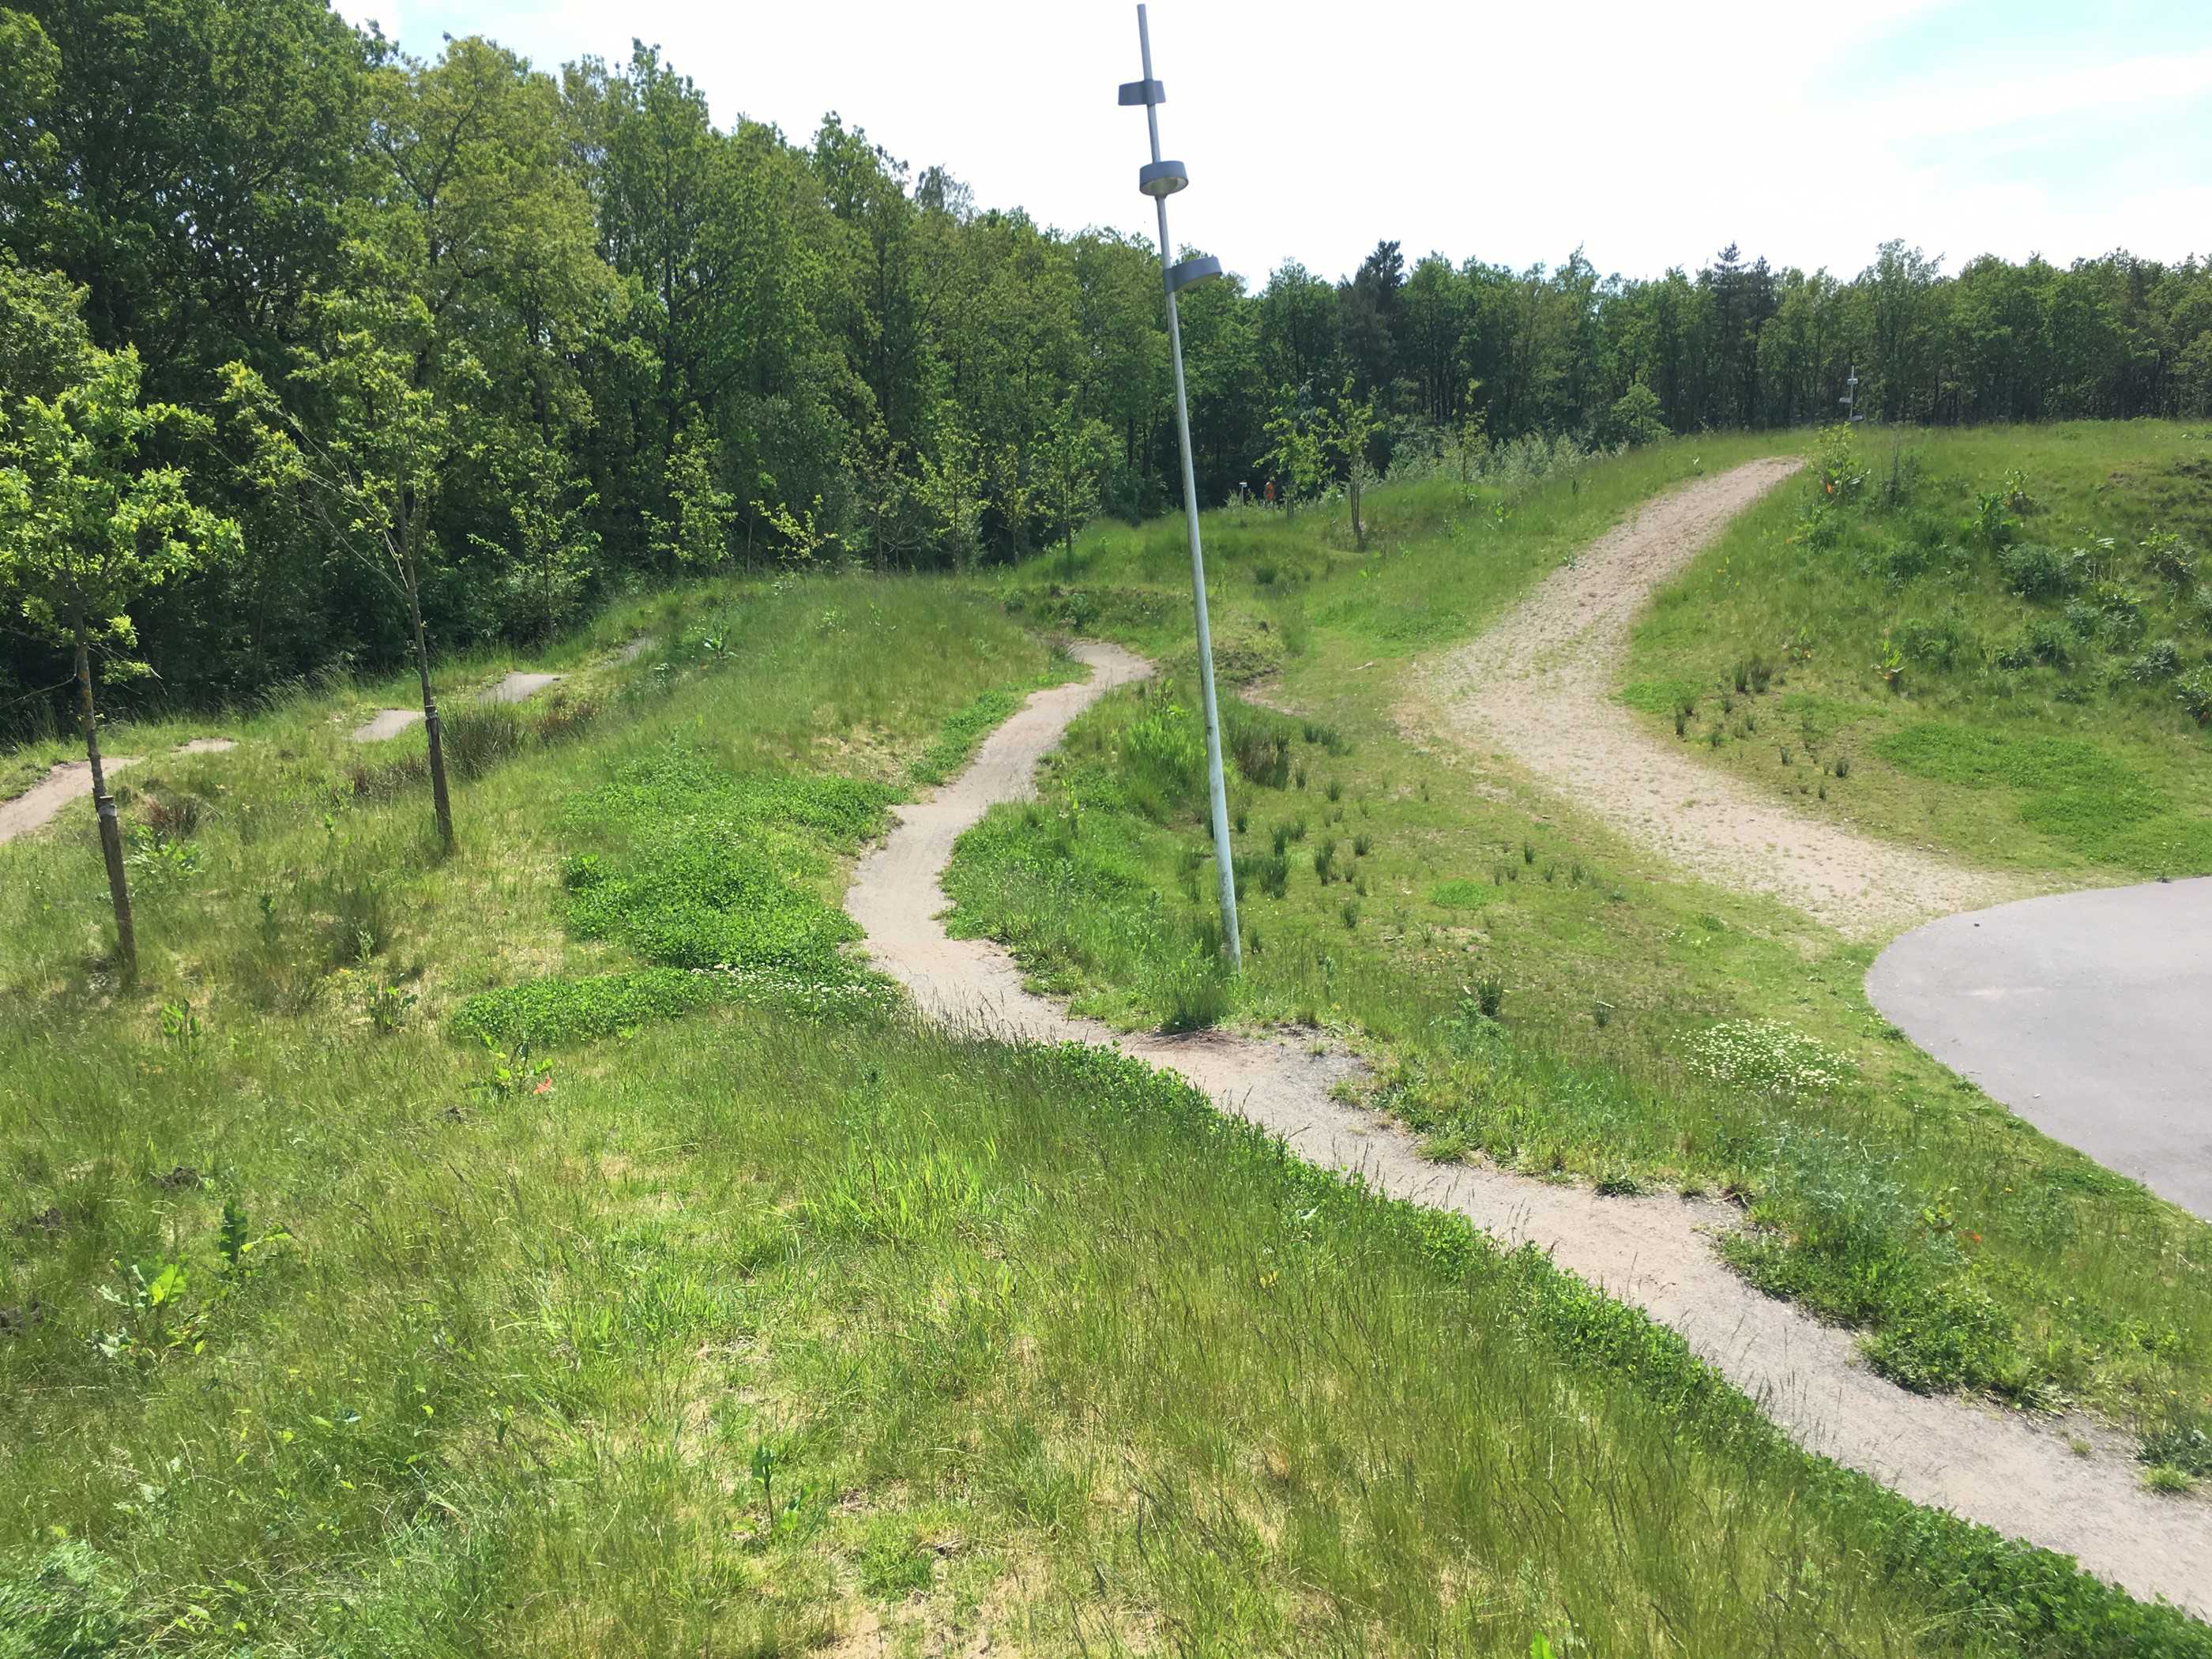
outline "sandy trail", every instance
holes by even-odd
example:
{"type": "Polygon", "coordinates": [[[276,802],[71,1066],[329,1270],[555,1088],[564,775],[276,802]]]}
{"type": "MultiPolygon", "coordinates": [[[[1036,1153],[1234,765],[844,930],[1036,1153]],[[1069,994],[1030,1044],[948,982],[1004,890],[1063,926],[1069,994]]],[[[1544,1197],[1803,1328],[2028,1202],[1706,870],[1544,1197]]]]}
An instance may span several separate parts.
{"type": "Polygon", "coordinates": [[[1655,499],[1554,573],[1486,634],[1430,669],[1425,689],[1459,739],[1504,754],[1624,835],[1716,884],[1769,893],[1852,939],[1878,938],[1939,915],[2001,902],[2026,890],[2020,882],[1966,869],[1933,854],[1875,840],[1805,816],[1644,732],[1612,696],[1632,620],[1656,587],[1683,568],[1737,514],[1800,468],[1794,457],[1754,461],[1655,499]]]}
{"type": "Polygon", "coordinates": [[[1665,1198],[1610,1198],[1484,1169],[1425,1164],[1409,1139],[1370,1114],[1329,1099],[1329,1088],[1357,1063],[1343,1054],[1313,1055],[1292,1042],[1211,1034],[1121,1036],[1024,991],[1012,960],[994,944],[948,939],[937,918],[947,906],[939,882],[957,837],[994,803],[1031,796],[1036,764],[1080,711],[1109,689],[1150,674],[1150,665],[1114,646],[1084,645],[1076,652],[1095,672],[1090,682],[1039,691],[988,739],[966,772],[927,800],[900,809],[892,835],[859,865],[846,901],[877,966],[907,985],[922,1012],[941,1023],[1009,1039],[1109,1044],[1185,1076],[1222,1108],[1268,1128],[1314,1164],[1359,1174],[1381,1192],[1462,1214],[1507,1244],[1532,1240],[1565,1267],[1674,1328],[1802,1444],[1882,1480],[1907,1496],[2078,1558],[2086,1567],[2142,1596],[2161,1595],[2201,1615],[2212,1614],[2212,1504],[2159,1498],[2141,1490],[2127,1445],[2092,1425],[2045,1425],[1977,1404],[1913,1395],[1877,1377],[1857,1358],[1851,1337],[1751,1289],[1717,1258],[1706,1234],[1733,1219],[1726,1206],[1665,1198]],[[2069,1449],[2069,1434],[2094,1444],[2088,1458],[2069,1449]]]}

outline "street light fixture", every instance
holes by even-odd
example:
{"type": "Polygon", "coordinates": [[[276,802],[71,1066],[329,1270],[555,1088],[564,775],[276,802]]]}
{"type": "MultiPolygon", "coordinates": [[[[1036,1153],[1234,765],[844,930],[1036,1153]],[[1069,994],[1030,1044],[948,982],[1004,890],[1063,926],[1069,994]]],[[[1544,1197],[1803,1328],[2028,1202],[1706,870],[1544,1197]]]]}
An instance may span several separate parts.
{"type": "Polygon", "coordinates": [[[1176,296],[1181,289],[1224,275],[1218,258],[1206,255],[1173,264],[1165,198],[1188,186],[1188,174],[1182,161],[1162,159],[1157,109],[1164,100],[1164,86],[1153,76],[1145,4],[1136,6],[1144,79],[1120,86],[1118,102],[1124,106],[1142,105],[1146,110],[1152,161],[1139,170],[1139,189],[1156,202],[1192,574],[1212,821],[1223,933],[1231,969],[1241,969],[1241,948],[1218,718],[1176,296]]]}

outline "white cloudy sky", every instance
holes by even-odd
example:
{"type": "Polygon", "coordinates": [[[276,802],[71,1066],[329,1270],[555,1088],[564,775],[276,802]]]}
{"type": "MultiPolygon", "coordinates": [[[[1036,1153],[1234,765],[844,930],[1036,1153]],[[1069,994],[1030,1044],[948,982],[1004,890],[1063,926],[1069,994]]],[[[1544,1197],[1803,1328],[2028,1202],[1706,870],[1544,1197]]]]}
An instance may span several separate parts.
{"type": "MultiPolygon", "coordinates": [[[[1956,265],[1981,251],[2065,260],[2120,246],[2166,259],[2212,247],[2212,0],[1858,0],[1840,8],[1765,0],[1602,0],[1492,6],[1399,0],[1155,0],[1151,15],[1166,153],[1188,164],[1194,187],[1173,202],[1173,231],[1255,280],[1292,255],[1329,276],[1346,273],[1378,239],[1515,264],[1559,261],[1579,244],[1601,270],[1640,275],[1700,263],[1729,240],[1779,262],[1856,272],[1883,239],[1899,235],[1956,265]]],[[[1023,205],[1048,224],[1151,228],[1134,172],[1146,155],[1142,112],[1116,107],[1115,85],[1139,75],[1133,6],[1121,0],[945,0],[933,6],[863,0],[523,3],[523,0],[341,0],[354,21],[374,18],[416,54],[435,54],[442,34],[487,33],[549,69],[586,52],[619,61],[634,36],[658,45],[706,90],[718,121],[744,114],[802,138],[830,108],[916,166],[941,161],[973,185],[980,205],[1023,205]]]]}

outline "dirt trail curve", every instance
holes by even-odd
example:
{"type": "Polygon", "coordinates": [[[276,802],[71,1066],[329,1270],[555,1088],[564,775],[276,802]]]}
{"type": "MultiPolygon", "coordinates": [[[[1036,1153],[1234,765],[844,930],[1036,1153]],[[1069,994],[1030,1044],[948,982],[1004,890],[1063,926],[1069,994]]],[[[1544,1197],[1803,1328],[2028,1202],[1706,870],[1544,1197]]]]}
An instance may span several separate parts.
{"type": "Polygon", "coordinates": [[[1871,839],[1808,817],[1642,730],[1612,696],[1632,622],[1656,588],[1689,562],[1737,514],[1800,467],[1794,457],[1752,462],[1656,498],[1553,573],[1487,633],[1431,667],[1422,689],[1458,737],[1504,754],[1626,836],[1715,884],[1769,893],[1852,938],[1876,938],[1944,913],[1998,903],[2025,890],[2020,884],[1966,869],[1933,854],[1871,839]]]}
{"type": "Polygon", "coordinates": [[[1904,1494],[2077,1558],[2086,1567],[2144,1597],[2160,1594],[2202,1616],[2212,1616],[2212,1505],[2143,1492],[2126,1445],[2079,1422],[2053,1428],[1968,1402],[1912,1395],[1875,1376],[1856,1357],[1851,1338],[1750,1288],[1716,1257],[1704,1231],[1729,1224],[1726,1207],[1663,1198],[1609,1198],[1482,1169],[1425,1164],[1409,1140],[1370,1115],[1329,1099],[1329,1087],[1354,1066],[1346,1055],[1314,1056],[1292,1043],[1205,1034],[1122,1036],[1025,992],[1012,959],[989,943],[949,939],[936,918],[947,905],[939,882],[957,837],[994,803],[1030,796],[1035,765],[1078,714],[1107,690],[1150,674],[1150,665],[1115,647],[1086,644],[1077,653],[1095,670],[1090,682],[1039,691],[986,741],[971,767],[930,799],[900,809],[892,835],[860,863],[846,901],[877,966],[907,985],[923,1013],[943,1024],[1010,1039],[1108,1044],[1182,1074],[1222,1107],[1266,1127],[1315,1164],[1358,1173],[1382,1193],[1462,1214],[1508,1244],[1533,1240],[1559,1263],[1674,1328],[1803,1445],[1881,1480],[1904,1494]],[[2069,1449],[2069,1432],[2096,1443],[2088,1458],[2069,1449]]]}
{"type": "MultiPolygon", "coordinates": [[[[55,818],[70,802],[89,796],[92,786],[89,762],[74,761],[54,764],[45,777],[26,792],[0,802],[0,844],[27,834],[55,818]]],[[[222,753],[237,746],[234,739],[201,737],[177,745],[178,754],[222,753]]],[[[137,756],[103,756],[104,771],[110,775],[138,763],[137,756]]]]}

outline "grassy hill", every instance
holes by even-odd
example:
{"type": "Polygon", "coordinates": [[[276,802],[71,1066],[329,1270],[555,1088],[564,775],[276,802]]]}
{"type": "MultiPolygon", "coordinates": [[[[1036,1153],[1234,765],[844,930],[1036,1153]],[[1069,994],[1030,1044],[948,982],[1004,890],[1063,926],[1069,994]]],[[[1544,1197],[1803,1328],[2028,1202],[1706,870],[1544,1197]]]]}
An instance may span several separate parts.
{"type": "MultiPolygon", "coordinates": [[[[1004,592],[869,578],[722,583],[609,616],[562,652],[564,700],[491,718],[457,797],[461,851],[438,858],[410,737],[365,751],[342,733],[378,690],[299,695],[229,726],[236,751],[149,761],[124,776],[140,878],[143,994],[119,994],[102,959],[102,889],[88,812],[0,853],[0,1126],[9,1211],[0,1220],[0,1653],[345,1654],[961,1651],[981,1633],[1029,1651],[1374,1651],[2085,1654],[2212,1651],[2203,1627],[2106,1590],[2054,1559],[1909,1505],[1788,1445],[1667,1334],[1528,1255],[1304,1170],[1176,1084],[1108,1054],[955,1042],[912,1025],[850,954],[837,899],[848,858],[917,778],[941,777],[1024,690],[1069,672],[1028,626],[1072,596],[1042,574],[1004,592]],[[628,664],[605,649],[643,630],[656,647],[628,664]]],[[[1320,518],[1224,555],[1247,624],[1307,617],[1284,659],[1360,680],[1363,643],[1451,599],[1467,626],[1623,501],[1692,464],[1677,451],[1479,500],[1494,558],[1451,560],[1415,539],[1468,510],[1445,485],[1407,495],[1400,568],[1334,549],[1320,518]]],[[[1684,899],[1575,854],[1561,828],[1513,892],[1674,956],[1638,971],[1714,994],[1699,960],[1778,965],[1793,943],[1752,906],[1680,945],[1684,899]]],[[[1307,780],[1255,786],[1256,836],[1291,811],[1406,811],[1473,848],[1522,820],[1455,817],[1382,728],[1380,688],[1330,726],[1280,733],[1307,780]]],[[[1286,899],[1343,936],[1344,994],[1314,1014],[1411,1031],[1450,982],[1412,943],[1392,1024],[1370,918],[1347,928],[1309,875],[1286,899]]],[[[2129,1276],[2158,1247],[2180,1278],[2195,1235],[2109,1249],[2084,1291],[2112,1320],[2154,1318],[2193,1355],[2197,1303],[2129,1276]]],[[[1176,902],[1191,802],[1174,775],[1156,805],[1101,796],[1097,821],[1140,827],[1129,857],[1176,902]]],[[[2094,1369],[2112,1388],[2197,1385],[2187,1357],[2094,1369]]],[[[1102,713],[1070,779],[1158,709],[1121,702],[1102,713]]],[[[1398,828],[1352,862],[1440,856],[1398,828]]],[[[2150,1240],[2167,1215],[2122,1190],[2150,1240]]],[[[1728,1129],[1701,1097],[1682,1121],[1728,1129]]],[[[1508,1007],[1540,1005],[1532,969],[1508,1007]]],[[[2029,1144],[1991,1126],[1984,1152],[2029,1144]]]]}
{"type": "Polygon", "coordinates": [[[1662,592],[1636,635],[1623,697],[1662,735],[1674,731],[1705,760],[1791,799],[1799,807],[1888,836],[1942,846],[1984,866],[2063,872],[2072,881],[2212,872],[2212,430],[2148,421],[1941,432],[1871,432],[1739,520],[1717,545],[1662,592]]]}

